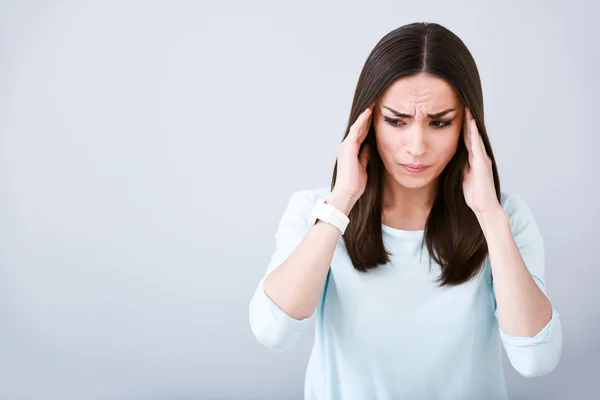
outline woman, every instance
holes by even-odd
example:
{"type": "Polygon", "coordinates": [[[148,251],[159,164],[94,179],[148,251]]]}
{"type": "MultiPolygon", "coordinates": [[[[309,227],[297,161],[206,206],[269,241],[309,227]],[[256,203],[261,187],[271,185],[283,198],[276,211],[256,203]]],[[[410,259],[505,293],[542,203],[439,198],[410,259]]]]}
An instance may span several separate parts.
{"type": "Polygon", "coordinates": [[[507,399],[500,349],[504,348],[513,367],[526,378],[546,374],[557,365],[562,347],[562,333],[559,315],[545,293],[543,240],[526,202],[517,195],[501,192],[497,167],[485,127],[482,90],[476,64],[463,42],[445,27],[432,23],[415,23],[400,27],[383,37],[370,54],[359,78],[346,131],[339,149],[330,187],[293,192],[277,229],[275,251],[250,303],[250,325],[258,341],[276,351],[292,348],[314,318],[315,339],[306,374],[305,399],[507,399]]]}

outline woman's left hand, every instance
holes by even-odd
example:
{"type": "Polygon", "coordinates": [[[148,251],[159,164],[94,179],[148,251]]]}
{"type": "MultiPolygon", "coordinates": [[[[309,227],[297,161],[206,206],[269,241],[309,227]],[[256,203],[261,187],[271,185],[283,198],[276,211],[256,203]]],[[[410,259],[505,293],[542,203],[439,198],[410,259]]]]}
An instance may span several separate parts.
{"type": "Polygon", "coordinates": [[[465,106],[465,111],[463,125],[463,130],[464,140],[469,154],[468,161],[463,171],[463,182],[462,184],[464,196],[467,204],[473,211],[477,217],[487,212],[501,210],[502,208],[497,198],[494,183],[491,158],[487,154],[485,147],[475,121],[469,109],[465,106]]]}

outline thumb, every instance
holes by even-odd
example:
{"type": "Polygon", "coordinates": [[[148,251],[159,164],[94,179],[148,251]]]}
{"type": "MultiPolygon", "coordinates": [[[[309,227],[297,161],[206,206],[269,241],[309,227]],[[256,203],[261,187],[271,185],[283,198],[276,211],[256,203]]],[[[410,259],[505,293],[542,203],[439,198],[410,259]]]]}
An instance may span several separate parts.
{"type": "Polygon", "coordinates": [[[371,150],[369,144],[365,144],[359,156],[359,162],[364,169],[367,165],[370,158],[370,154],[371,150]]]}

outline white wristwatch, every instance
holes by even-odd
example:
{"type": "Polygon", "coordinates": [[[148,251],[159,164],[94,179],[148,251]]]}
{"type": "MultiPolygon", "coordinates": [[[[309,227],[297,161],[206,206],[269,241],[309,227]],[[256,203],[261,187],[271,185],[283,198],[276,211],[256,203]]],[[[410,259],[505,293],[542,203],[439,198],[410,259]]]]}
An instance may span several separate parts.
{"type": "Polygon", "coordinates": [[[342,236],[349,222],[349,218],[344,213],[339,210],[334,206],[330,204],[325,203],[324,198],[319,198],[315,206],[309,219],[308,224],[309,229],[315,224],[317,219],[319,219],[336,227],[340,230],[342,236]]]}

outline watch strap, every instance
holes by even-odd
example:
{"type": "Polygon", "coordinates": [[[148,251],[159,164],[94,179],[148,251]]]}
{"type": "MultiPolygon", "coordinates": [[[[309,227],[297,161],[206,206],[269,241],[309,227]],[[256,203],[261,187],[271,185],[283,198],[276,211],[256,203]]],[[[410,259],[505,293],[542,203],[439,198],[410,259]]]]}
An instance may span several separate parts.
{"type": "Polygon", "coordinates": [[[334,206],[325,202],[325,198],[319,198],[312,211],[311,216],[308,222],[309,229],[315,224],[317,219],[337,227],[340,231],[341,235],[343,235],[349,222],[348,216],[334,206]]]}

